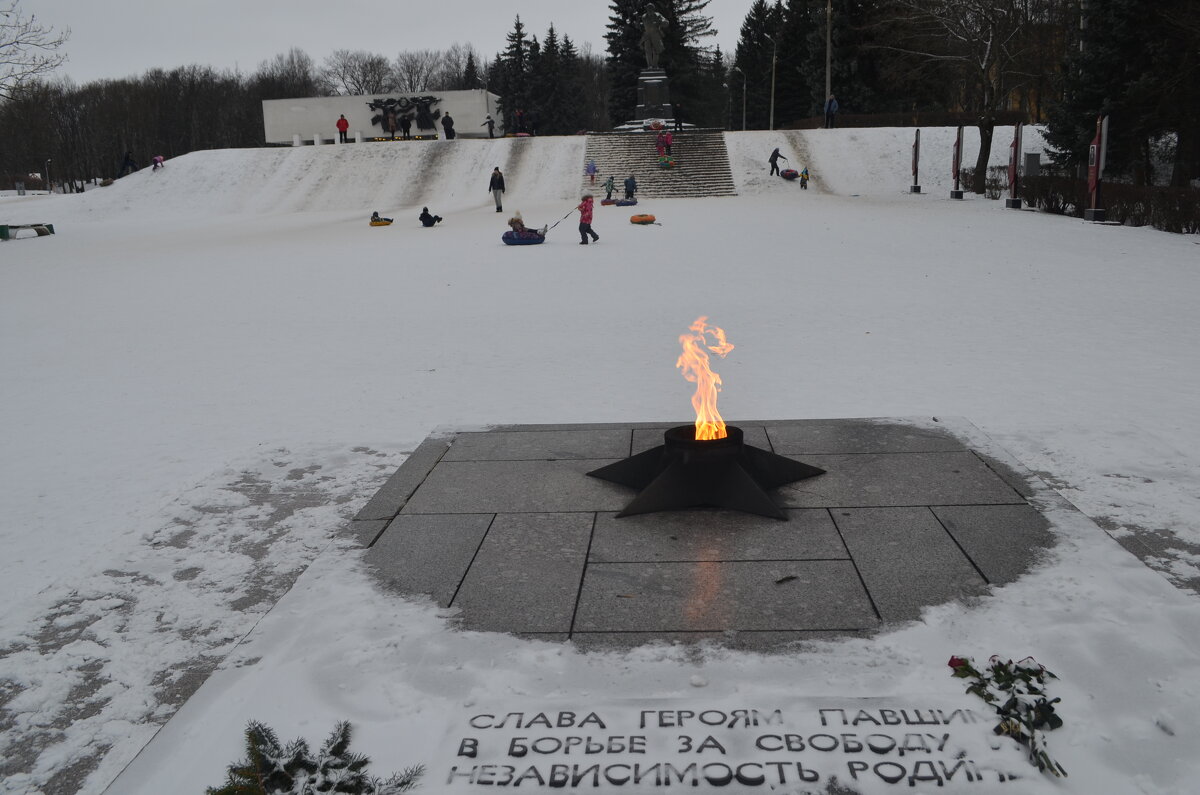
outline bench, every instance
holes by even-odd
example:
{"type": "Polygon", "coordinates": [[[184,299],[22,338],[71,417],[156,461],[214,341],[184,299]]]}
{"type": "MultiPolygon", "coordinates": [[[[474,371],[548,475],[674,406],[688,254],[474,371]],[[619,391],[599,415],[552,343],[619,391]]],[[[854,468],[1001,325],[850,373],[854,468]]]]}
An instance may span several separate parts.
{"type": "Polygon", "coordinates": [[[32,229],[36,231],[37,236],[47,236],[55,233],[53,224],[43,223],[41,224],[0,224],[0,240],[7,240],[15,238],[14,230],[23,229],[32,229]]]}

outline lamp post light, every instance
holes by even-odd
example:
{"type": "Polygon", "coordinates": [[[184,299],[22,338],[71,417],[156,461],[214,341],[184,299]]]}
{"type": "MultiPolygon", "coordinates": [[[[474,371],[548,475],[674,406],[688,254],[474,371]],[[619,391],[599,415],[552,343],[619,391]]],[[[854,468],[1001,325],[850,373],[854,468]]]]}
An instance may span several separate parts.
{"type": "Polygon", "coordinates": [[[50,177],[50,169],[51,159],[47,158],[45,161],[45,168],[44,179],[46,190],[48,194],[52,192],[52,187],[50,177]]]}
{"type": "Polygon", "coordinates": [[[736,66],[732,66],[732,71],[738,72],[743,75],[742,110],[743,131],[746,131],[747,127],[746,122],[746,92],[747,84],[746,75],[743,70],[736,66]]]}
{"type": "Polygon", "coordinates": [[[773,43],[772,57],[771,86],[769,124],[769,130],[773,131],[774,127],[775,86],[776,82],[777,41],[769,34],[764,33],[764,36],[773,43]]]}

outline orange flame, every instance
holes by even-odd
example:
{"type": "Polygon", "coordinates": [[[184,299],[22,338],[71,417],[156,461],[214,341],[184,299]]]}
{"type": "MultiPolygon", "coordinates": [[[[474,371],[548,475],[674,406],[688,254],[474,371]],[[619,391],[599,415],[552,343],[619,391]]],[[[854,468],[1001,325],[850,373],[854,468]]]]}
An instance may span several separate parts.
{"type": "Polygon", "coordinates": [[[687,380],[698,385],[691,401],[696,412],[695,440],[710,440],[721,439],[727,437],[726,426],[717,409],[717,395],[722,383],[720,376],[710,369],[708,350],[722,358],[735,347],[726,341],[725,332],[720,328],[707,326],[707,316],[701,316],[690,327],[691,334],[682,334],[679,339],[683,350],[676,364],[687,380]],[[710,336],[715,344],[707,343],[710,336]]]}

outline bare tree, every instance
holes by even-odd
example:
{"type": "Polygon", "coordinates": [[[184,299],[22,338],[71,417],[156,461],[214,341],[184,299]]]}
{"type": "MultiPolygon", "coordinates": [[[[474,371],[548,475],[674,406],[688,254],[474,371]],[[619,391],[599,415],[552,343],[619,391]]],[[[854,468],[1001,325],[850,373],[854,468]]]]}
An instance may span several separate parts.
{"type": "Polygon", "coordinates": [[[310,56],[301,49],[293,47],[286,53],[277,55],[272,59],[261,63],[251,79],[266,99],[327,96],[332,93],[332,87],[327,84],[316,68],[310,56]]]}
{"type": "Polygon", "coordinates": [[[321,73],[325,80],[337,93],[351,95],[379,94],[393,91],[394,81],[391,65],[386,57],[364,51],[353,51],[342,49],[334,52],[326,58],[321,73]]]}
{"type": "Polygon", "coordinates": [[[471,45],[464,45],[455,42],[449,49],[438,53],[440,62],[431,77],[429,90],[465,90],[478,88],[478,85],[467,85],[464,81],[468,59],[473,59],[475,63],[479,63],[480,57],[471,45]]]}
{"type": "MultiPolygon", "coordinates": [[[[964,108],[977,114],[980,144],[975,173],[981,177],[987,169],[995,124],[995,111],[1003,109],[1011,91],[1028,77],[1021,68],[1028,39],[1023,35],[1030,21],[1039,14],[1043,0],[888,0],[892,13],[881,21],[894,32],[893,43],[884,48],[916,56],[920,59],[952,65],[959,74],[961,95],[958,99],[964,108]]],[[[975,179],[976,192],[983,193],[984,179],[975,179]]]]}
{"type": "Polygon", "coordinates": [[[7,5],[0,6],[0,99],[10,98],[12,90],[27,80],[54,70],[66,60],[66,55],[58,51],[71,34],[68,28],[58,34],[51,28],[40,24],[34,15],[24,16],[19,7],[19,0],[8,0],[7,5]]]}
{"type": "Polygon", "coordinates": [[[435,50],[402,51],[393,63],[396,90],[403,93],[417,93],[431,90],[432,79],[440,65],[442,55],[435,50]]]}

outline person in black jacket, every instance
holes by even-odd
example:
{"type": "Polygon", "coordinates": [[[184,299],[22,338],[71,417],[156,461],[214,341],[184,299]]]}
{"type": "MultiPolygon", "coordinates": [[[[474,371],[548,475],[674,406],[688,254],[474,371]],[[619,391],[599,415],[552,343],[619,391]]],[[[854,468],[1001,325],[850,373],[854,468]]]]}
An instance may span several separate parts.
{"type": "Polygon", "coordinates": [[[778,166],[778,160],[780,159],[781,155],[779,148],[775,148],[769,157],[770,169],[770,175],[775,175],[780,173],[780,170],[778,166]]]}
{"type": "Polygon", "coordinates": [[[456,135],[454,127],[454,122],[449,113],[445,113],[442,118],[442,124],[444,131],[445,137],[448,141],[454,139],[456,135]]]}
{"type": "Polygon", "coordinates": [[[504,178],[498,166],[492,172],[489,183],[489,190],[492,194],[494,198],[496,206],[496,212],[503,212],[502,201],[502,197],[505,190],[505,185],[504,178]]]}
{"type": "Polygon", "coordinates": [[[443,220],[442,217],[433,215],[429,211],[427,207],[424,207],[419,217],[420,222],[426,227],[432,227],[437,223],[443,220]]]}

